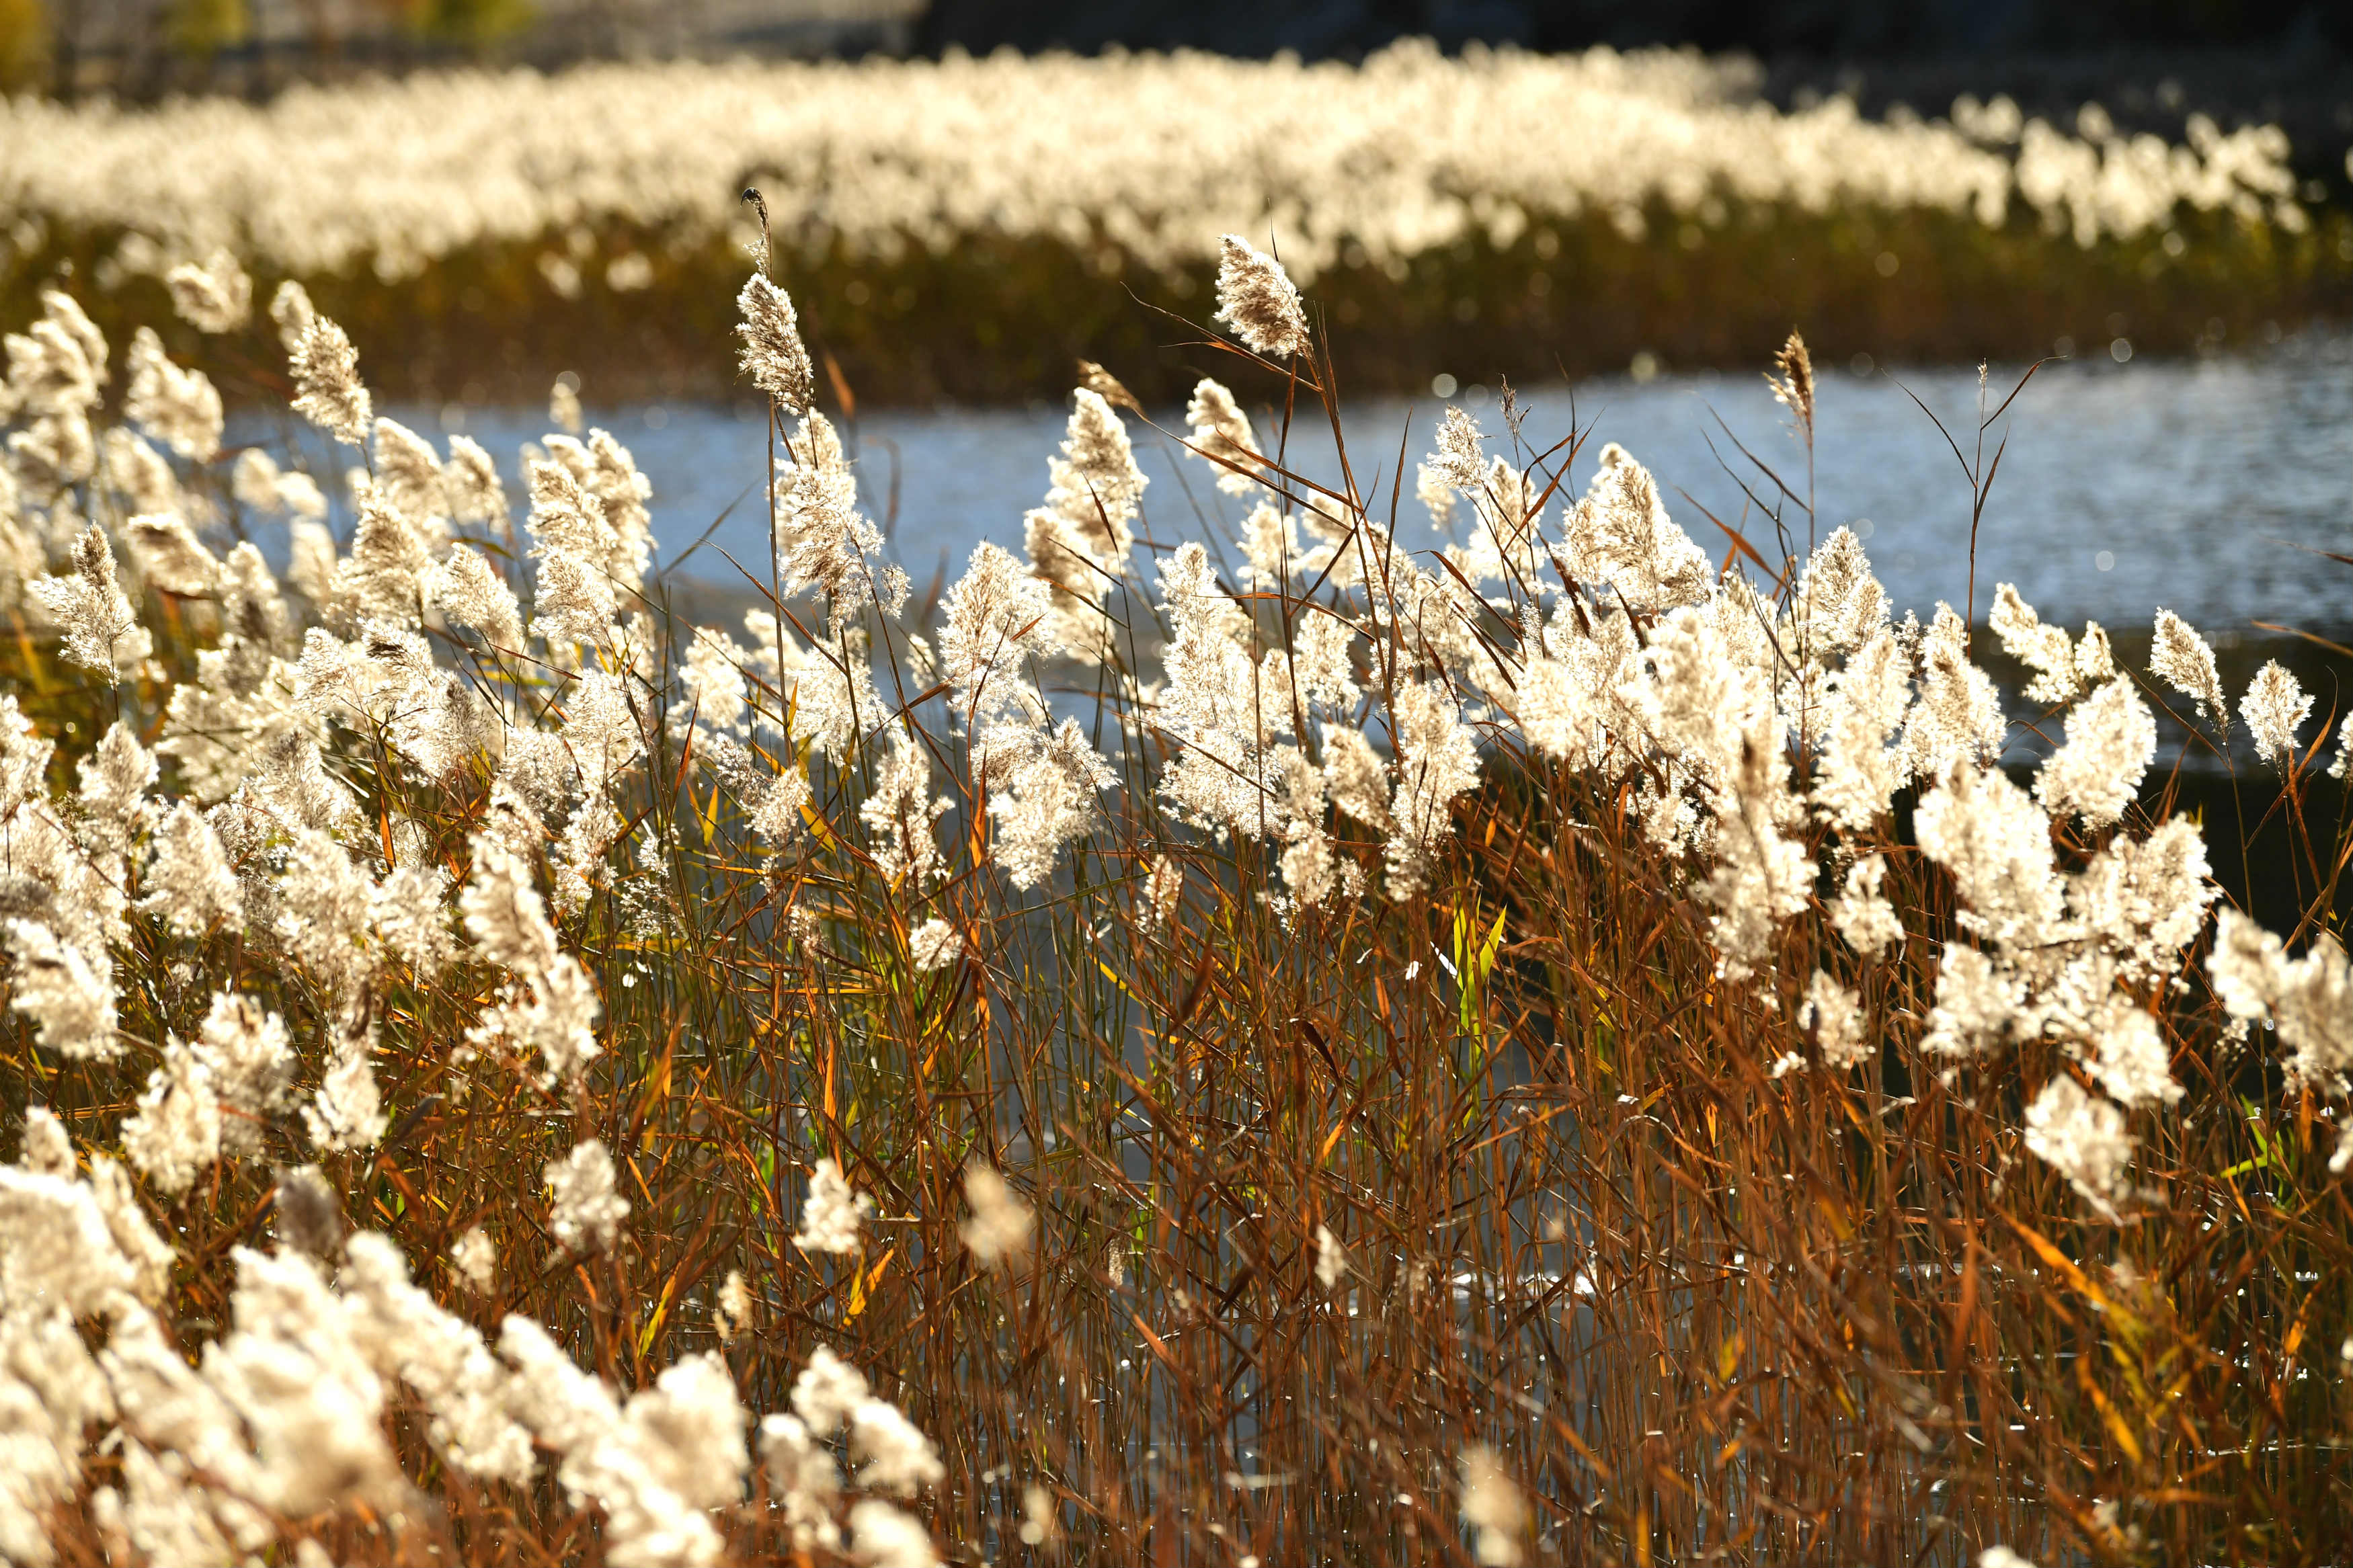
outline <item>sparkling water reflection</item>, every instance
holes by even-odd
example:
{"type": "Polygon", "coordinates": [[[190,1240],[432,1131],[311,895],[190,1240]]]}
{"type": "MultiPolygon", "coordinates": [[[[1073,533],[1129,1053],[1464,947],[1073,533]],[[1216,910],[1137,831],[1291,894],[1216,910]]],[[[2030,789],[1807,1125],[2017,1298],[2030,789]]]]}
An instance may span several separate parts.
{"type": "MultiPolygon", "coordinates": [[[[2353,572],[2307,552],[2353,552],[2353,339],[2316,336],[2253,356],[2192,362],[2094,358],[2046,364],[1985,441],[1985,458],[2009,436],[1979,534],[1977,603],[1981,616],[1997,581],[2012,581],[2047,619],[2142,626],[2159,605],[2222,635],[2258,620],[2337,629],[2353,621],[2353,572]]],[[[1854,523],[1898,606],[1926,612],[1965,595],[1970,497],[1961,465],[1906,387],[1972,452],[1977,374],[1958,368],[1858,374],[1852,367],[1823,372],[1813,481],[1822,528],[1854,523]]],[[[1770,558],[1776,531],[1756,502],[1775,493],[1737,448],[1767,460],[1800,496],[1806,492],[1806,456],[1760,376],[1713,374],[1610,379],[1523,391],[1527,437],[1547,445],[1577,423],[1591,435],[1571,477],[1582,488],[1602,441],[1617,440],[1655,470],[1679,521],[1711,552],[1726,542],[1702,510],[1738,526],[1770,558]]],[[[892,548],[920,585],[944,564],[951,576],[980,539],[1020,549],[1023,511],[1042,498],[1063,411],[1050,407],[871,413],[856,426],[861,480],[875,517],[889,518],[892,548]]],[[[652,477],[663,564],[685,579],[741,582],[727,558],[753,568],[760,556],[763,439],[752,407],[592,408],[652,477]]],[[[1440,402],[1366,399],[1349,407],[1349,456],[1362,483],[1378,476],[1383,513],[1403,437],[1409,468],[1400,533],[1410,546],[1438,542],[1411,495],[1410,465],[1428,449],[1440,402]]],[[[1137,431],[1152,536],[1172,542],[1198,536],[1204,516],[1229,540],[1241,510],[1165,438],[1137,431]]],[[[509,464],[519,444],[545,427],[537,411],[471,408],[443,412],[509,464]]],[[[1293,466],[1327,480],[1337,471],[1328,428],[1303,419],[1292,440],[1293,466]]],[[[1475,384],[1455,394],[1498,441],[1504,427],[1493,397],[1475,384]]],[[[1998,404],[2021,370],[1996,366],[1989,382],[1998,404]]],[[[1785,520],[1803,550],[1806,517],[1785,504],[1785,520]]],[[[433,415],[403,412],[429,430],[433,415]]]]}

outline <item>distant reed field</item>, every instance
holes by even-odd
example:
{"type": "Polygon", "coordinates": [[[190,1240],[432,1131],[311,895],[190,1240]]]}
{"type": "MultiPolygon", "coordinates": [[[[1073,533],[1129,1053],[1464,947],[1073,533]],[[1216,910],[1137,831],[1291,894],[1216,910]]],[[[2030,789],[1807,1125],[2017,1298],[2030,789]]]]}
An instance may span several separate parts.
{"type": "MultiPolygon", "coordinates": [[[[2353,973],[2338,936],[2348,717],[2275,660],[2226,690],[2208,640],[2163,609],[2129,638],[2055,624],[1961,559],[1962,603],[1894,619],[1856,534],[1815,519],[1813,363],[1795,335],[1770,363],[1795,461],[1726,452],[1757,503],[1736,528],[1689,512],[1627,447],[1452,408],[1398,453],[1351,443],[1326,327],[1277,260],[1229,236],[1183,425],[1191,496],[1146,484],[1122,366],[1083,365],[1018,553],[984,543],[925,595],[887,560],[791,297],[759,270],[730,290],[771,548],[736,563],[748,614],[696,626],[649,566],[658,496],[564,382],[519,472],[463,435],[438,443],[375,413],[364,354],[298,283],[263,294],[231,259],[168,272],[185,356],[148,328],[111,339],[67,291],[9,338],[0,524],[0,1558],[30,1563],[2328,1563],[2351,1538],[2353,973]],[[2227,904],[2209,870],[2231,830],[2269,834],[2271,926],[2227,904]],[[224,405],[272,392],[334,444],[224,446],[224,405]],[[2237,780],[2238,824],[2174,809],[2183,758],[2237,780]],[[1333,435],[1328,465],[1289,460],[1303,420],[1333,435]],[[1397,541],[1419,510],[1453,542],[1417,553],[1397,541]],[[2029,721],[2050,742],[2033,766],[2000,764],[2029,721]]],[[[2012,388],[1993,384],[1936,482],[1993,494],[2012,388]]]]}
{"type": "Polygon", "coordinates": [[[2059,124],[1965,97],[1936,119],[1862,120],[1844,99],[1785,112],[1759,99],[1754,67],[1669,52],[1549,57],[1398,46],[1354,67],[1181,55],[810,65],[658,65],[442,75],[286,93],[263,105],[200,98],[143,110],[19,100],[0,108],[0,296],[25,315],[64,265],[100,325],[117,337],[164,314],[164,273],[226,248],[265,283],[299,279],[367,353],[378,390],[405,396],[512,395],[570,367],[614,394],[721,393],[731,299],[753,227],[736,195],[755,182],[770,200],[781,279],[809,301],[809,337],[871,401],[1054,396],[1073,355],[1120,357],[1141,396],[1182,398],[1198,374],[1164,359],[1166,312],[1198,317],[1224,230],[1272,247],[1331,312],[1341,369],[1358,390],[1410,386],[1442,346],[1525,381],[1624,366],[1640,352],[1672,363],[1757,363],[1798,321],[1821,353],[1900,358],[2034,357],[2062,336],[2173,352],[2353,309],[2353,226],[2298,185],[2280,129],[2190,119],[2180,142],[2123,133],[2095,103],[2059,124]]]}

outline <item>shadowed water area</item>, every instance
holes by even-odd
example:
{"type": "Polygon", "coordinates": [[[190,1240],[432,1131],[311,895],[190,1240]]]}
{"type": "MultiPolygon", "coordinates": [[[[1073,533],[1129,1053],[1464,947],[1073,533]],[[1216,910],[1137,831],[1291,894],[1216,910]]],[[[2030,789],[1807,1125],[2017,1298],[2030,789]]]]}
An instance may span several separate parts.
{"type": "MultiPolygon", "coordinates": [[[[2012,582],[2045,619],[2144,631],[2155,607],[2170,607],[2224,644],[2259,621],[2331,630],[2353,622],[2353,571],[2308,552],[2353,549],[2353,338],[2309,335],[2253,355],[2116,363],[2108,348],[2042,367],[1983,443],[1984,465],[2008,437],[1978,535],[1976,606],[1982,618],[1996,582],[2012,582]]],[[[1968,590],[1970,482],[1915,395],[1974,458],[1978,378],[1970,368],[1882,370],[1823,367],[1813,479],[1821,529],[1855,525],[1899,612],[1961,603],[1968,590]]],[[[1619,441],[1656,473],[1676,520],[1712,553],[1727,543],[1707,515],[1737,526],[1768,560],[1778,556],[1774,523],[1759,510],[1777,492],[1739,449],[1765,460],[1800,498],[1807,493],[1807,456],[1759,375],[1707,372],[1522,389],[1526,439],[1541,449],[1576,427],[1587,437],[1570,480],[1581,491],[1603,441],[1619,441]]],[[[920,589],[943,566],[952,579],[982,539],[1021,550],[1023,512],[1042,499],[1065,410],[1048,406],[872,413],[852,428],[867,503],[920,589]]],[[[660,564],[681,584],[742,584],[728,558],[755,570],[762,551],[762,441],[755,405],[595,405],[588,418],[615,431],[652,480],[660,564]]],[[[1350,403],[1346,428],[1351,466],[1384,516],[1403,437],[1408,485],[1397,515],[1409,548],[1440,542],[1412,491],[1411,467],[1429,450],[1443,403],[1433,397],[1350,403]]],[[[1139,461],[1152,481],[1144,504],[1149,538],[1170,545],[1202,534],[1202,515],[1229,543],[1244,507],[1215,489],[1208,468],[1133,421],[1139,461]]],[[[516,448],[548,427],[538,409],[455,406],[399,412],[421,429],[464,429],[512,468],[516,448]]],[[[1337,485],[1331,434],[1312,407],[1295,421],[1288,458],[1294,469],[1337,485]]],[[[1494,392],[1472,384],[1456,391],[1502,451],[1506,433],[1494,392]]],[[[1993,367],[1989,407],[2006,396],[2024,367],[1993,367]]],[[[1784,521],[1803,552],[1807,518],[1784,500],[1784,521]]],[[[1274,440],[1267,406],[1251,406],[1262,442],[1274,440]]],[[[1155,423],[1182,434],[1181,412],[1160,410],[1155,423]]]]}

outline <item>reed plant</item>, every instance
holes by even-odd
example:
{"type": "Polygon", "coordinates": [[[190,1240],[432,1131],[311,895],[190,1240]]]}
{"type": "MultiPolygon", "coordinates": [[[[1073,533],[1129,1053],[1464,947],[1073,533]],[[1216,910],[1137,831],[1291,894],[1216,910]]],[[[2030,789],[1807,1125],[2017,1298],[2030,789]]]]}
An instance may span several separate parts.
{"type": "Polygon", "coordinates": [[[1784,110],[1765,99],[1754,63],[1662,50],[1548,56],[1406,42],[1352,65],[1179,55],[758,64],[641,63],[542,73],[453,71],[287,92],[263,103],[200,96],[142,109],[21,100],[0,104],[0,317],[37,315],[39,292],[70,268],[81,303],[113,337],[163,321],[168,272],[225,249],[269,286],[298,279],[361,346],[378,392],[406,400],[520,400],[562,365],[613,398],[725,395],[729,303],[757,234],[734,195],[757,182],[772,204],[776,276],[807,304],[807,334],[871,403],[1058,397],[1074,355],[1112,363],[1146,403],[1183,400],[1198,369],[1165,356],[1157,309],[1198,318],[1210,296],[1221,230],[1269,237],[1332,315],[1334,367],[1355,391],[1418,391],[1439,371],[1523,382],[1626,369],[1639,353],[1671,365],[1758,363],[1797,322],[1819,353],[1890,362],[2036,357],[2063,335],[2088,348],[2126,336],[2142,353],[2210,349],[2353,311],[2353,247],[2331,131],[2293,147],[2279,125],[2188,116],[2164,135],[2127,133],[2095,102],[2049,116],[1963,94],[1934,116],[1866,117],[1844,96],[1784,110]]]}
{"type": "MultiPolygon", "coordinates": [[[[2146,672],[1978,582],[1926,625],[1894,617],[1853,535],[1815,525],[1811,362],[1793,337],[1773,364],[1801,460],[1747,459],[1754,510],[1693,539],[1628,452],[1448,412],[1425,458],[1350,446],[1327,337],[1278,264],[1229,237],[1204,351],[1230,363],[1187,405],[1196,497],[1145,506],[1128,389],[1090,363],[1019,554],[984,544],[952,584],[918,595],[886,559],[788,297],[760,271],[738,297],[743,374],[771,412],[760,451],[774,552],[737,566],[754,606],[737,626],[691,625],[649,559],[652,496],[624,448],[559,396],[517,520],[491,455],[375,417],[348,337],[290,288],[259,324],[241,271],[188,267],[171,284],[222,367],[284,350],[292,409],[341,444],[343,472],[305,471],[294,447],[223,447],[220,388],[142,335],[120,358],[67,295],[11,341],[6,679],[0,733],[9,1000],[0,1053],[17,1163],[0,1172],[0,1555],[21,1562],[1155,1563],[2329,1563],[2353,1536],[2353,1294],[2344,1118],[2353,991],[2337,930],[2343,734],[2278,665],[2233,701],[2197,632],[2160,614],[2146,672]],[[2266,770],[2309,896],[2278,936],[2224,908],[2174,785],[2199,761],[2266,770]],[[1329,426],[1337,461],[1310,473],[1287,458],[1298,420],[1329,426]],[[1398,542],[1413,508],[1454,530],[1440,553],[1398,542]],[[2029,687],[2008,701],[1978,661],[1998,642],[2029,687]],[[2157,769],[2158,709],[2189,742],[2157,769]]],[[[1982,432],[1955,432],[1958,479],[1998,510],[2000,388],[1982,432]]]]}

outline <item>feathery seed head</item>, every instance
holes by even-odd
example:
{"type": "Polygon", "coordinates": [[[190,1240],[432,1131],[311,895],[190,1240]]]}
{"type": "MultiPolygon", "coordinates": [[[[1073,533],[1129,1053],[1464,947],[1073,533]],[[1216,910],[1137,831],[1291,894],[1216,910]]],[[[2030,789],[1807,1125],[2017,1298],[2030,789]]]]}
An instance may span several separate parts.
{"type": "Polygon", "coordinates": [[[863,1220],[874,1211],[871,1198],[852,1189],[835,1161],[829,1157],[819,1160],[813,1168],[799,1228],[792,1241],[804,1251],[845,1254],[858,1251],[863,1220]]]}
{"type": "Polygon", "coordinates": [[[1217,486],[1226,493],[1246,496],[1261,489],[1264,460],[1249,419],[1226,386],[1207,377],[1198,384],[1187,404],[1186,417],[1194,453],[1218,467],[1217,486]]]}
{"type": "Polygon", "coordinates": [[[318,316],[306,290],[301,284],[290,279],[282,282],[273,296],[269,308],[269,313],[284,350],[290,356],[296,355],[318,316]]]}
{"type": "Polygon", "coordinates": [[[2027,1148],[2066,1177],[2071,1186],[2105,1218],[2117,1218],[2117,1205],[2130,1190],[2126,1173],[2137,1142],[2126,1131],[2125,1114],[2115,1105],[2084,1090],[2073,1078],[2063,1072],[2050,1080],[2025,1110],[2027,1148]]]}
{"type": "Polygon", "coordinates": [[[2044,764],[2034,785],[2037,797],[2053,814],[2073,812],[2094,828],[2115,824],[2134,798],[2146,770],[2155,756],[2157,739],[2156,719],[2127,679],[2119,676],[2073,709],[2065,721],[2065,742],[2044,764]]]}
{"type": "Polygon", "coordinates": [[[153,330],[142,326],[135,331],[127,361],[129,378],[125,392],[124,414],[184,458],[208,463],[219,451],[224,422],[223,405],[217,390],[201,371],[182,367],[169,359],[153,330]]]}
{"type": "Polygon", "coordinates": [[[450,1247],[449,1261],[459,1279],[477,1294],[488,1294],[497,1284],[497,1246],[480,1226],[467,1230],[450,1247]]]}
{"type": "Polygon", "coordinates": [[[977,1160],[966,1167],[963,1186],[973,1215],[960,1226],[959,1236],[980,1266],[991,1268],[1008,1262],[1029,1249],[1035,1228],[1035,1213],[994,1167],[977,1160]]]}
{"type": "Polygon", "coordinates": [[[546,1184],[552,1196],[551,1226],[558,1242],[575,1254],[608,1250],[616,1241],[620,1223],[629,1214],[631,1205],[618,1194],[616,1168],[603,1141],[592,1138],[579,1142],[568,1154],[546,1166],[546,1184]]]}
{"type": "Polygon", "coordinates": [[[2253,740],[2260,759],[2285,767],[2295,755],[2295,733],[2310,712],[2314,700],[2291,673],[2276,660],[2270,660],[2260,669],[2242,700],[2240,713],[2253,740]]]}
{"type": "Polygon", "coordinates": [[[1462,1516],[1472,1528],[1474,1557],[1482,1568],[1516,1568],[1525,1561],[1523,1541],[1528,1521],[1526,1502],[1494,1449],[1481,1443],[1465,1447],[1460,1458],[1462,1516]]]}
{"type": "Polygon", "coordinates": [[[170,269],[165,279],[177,314],[206,333],[225,333],[244,326],[250,318],[252,303],[252,281],[232,254],[217,247],[204,264],[184,263],[170,269]]]}
{"type": "Polygon", "coordinates": [[[2196,701],[2200,716],[2227,726],[2229,709],[2223,695],[2212,649],[2198,633],[2172,611],[2160,609],[2156,615],[2149,670],[2196,701]]]}
{"type": "Polygon", "coordinates": [[[290,350],[290,371],[298,391],[291,406],[313,424],[344,444],[357,447],[365,444],[373,417],[371,395],[359,376],[357,352],[341,326],[326,317],[312,315],[304,332],[290,350]]]}
{"type": "Polygon", "coordinates": [[[756,274],[748,279],[738,296],[740,321],[737,331],[743,343],[739,363],[744,373],[789,416],[800,416],[810,407],[814,380],[813,365],[798,331],[797,314],[788,296],[764,275],[756,274]]]}
{"type": "Polygon", "coordinates": [[[549,419],[556,428],[573,436],[579,435],[585,425],[584,413],[576,387],[569,377],[559,377],[552,385],[549,401],[549,419]]]}
{"type": "Polygon", "coordinates": [[[944,920],[931,919],[917,926],[910,932],[909,941],[911,961],[918,973],[933,973],[955,963],[963,954],[964,942],[955,929],[944,920]]]}
{"type": "Polygon", "coordinates": [[[442,464],[430,443],[400,423],[386,417],[377,417],[373,426],[373,477],[383,501],[412,524],[424,529],[434,520],[446,518],[449,509],[442,464]]]}
{"type": "Polygon", "coordinates": [[[1220,263],[1217,280],[1218,319],[1227,321],[1252,352],[1277,358],[1291,358],[1306,352],[1310,336],[1299,292],[1278,260],[1256,249],[1239,235],[1228,234],[1222,237],[1220,263]]]}
{"type": "Polygon", "coordinates": [[[1810,353],[1799,333],[1793,330],[1773,360],[1777,374],[1768,373],[1766,377],[1778,402],[1790,409],[1800,426],[1810,436],[1814,424],[1815,402],[1815,378],[1810,353]]]}

